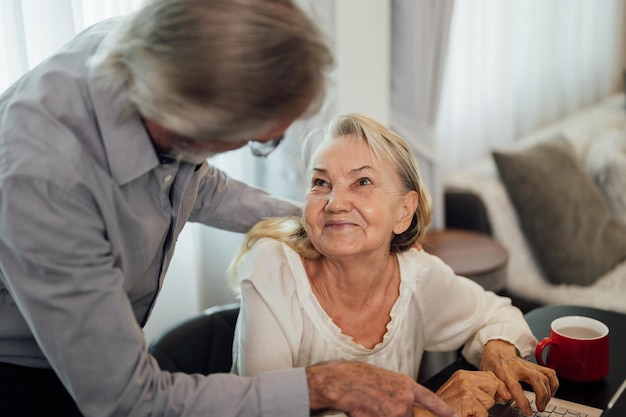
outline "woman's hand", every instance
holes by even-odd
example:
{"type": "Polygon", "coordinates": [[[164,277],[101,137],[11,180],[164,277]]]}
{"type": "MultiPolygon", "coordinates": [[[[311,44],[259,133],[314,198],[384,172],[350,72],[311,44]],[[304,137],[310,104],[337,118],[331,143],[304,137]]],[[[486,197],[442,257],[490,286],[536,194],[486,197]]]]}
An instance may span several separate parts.
{"type": "Polygon", "coordinates": [[[485,346],[480,365],[480,370],[492,372],[503,382],[521,410],[527,415],[533,415],[529,402],[524,393],[519,381],[523,381],[531,385],[536,397],[536,403],[538,411],[543,411],[551,398],[558,388],[559,383],[554,370],[537,365],[518,356],[516,349],[512,344],[502,340],[491,340],[485,346]]]}
{"type": "MultiPolygon", "coordinates": [[[[461,370],[454,373],[450,379],[440,387],[436,394],[454,409],[459,416],[464,417],[488,417],[488,410],[496,403],[496,398],[499,400],[510,396],[503,382],[495,376],[492,372],[470,371],[461,370]]],[[[414,417],[424,417],[433,415],[424,410],[414,409],[414,417]]]]}

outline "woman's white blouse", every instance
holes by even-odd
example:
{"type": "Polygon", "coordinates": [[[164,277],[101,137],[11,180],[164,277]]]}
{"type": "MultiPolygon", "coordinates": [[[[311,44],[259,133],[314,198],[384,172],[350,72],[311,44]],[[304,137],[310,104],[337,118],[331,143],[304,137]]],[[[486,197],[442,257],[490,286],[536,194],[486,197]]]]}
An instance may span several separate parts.
{"type": "Polygon", "coordinates": [[[478,365],[484,344],[491,339],[505,340],[514,344],[522,356],[529,356],[534,350],[536,341],[519,310],[511,305],[510,299],[488,292],[469,279],[455,275],[451,268],[436,257],[415,249],[398,254],[401,280],[399,297],[392,308],[386,334],[381,342],[372,349],[363,347],[341,332],[322,308],[312,291],[300,256],[287,246],[273,239],[265,238],[257,242],[238,267],[237,272],[241,287],[241,308],[236,330],[233,352],[233,373],[250,376],[264,371],[306,366],[320,362],[338,359],[362,361],[417,378],[423,351],[452,351],[464,345],[463,354],[469,362],[478,365]]]}

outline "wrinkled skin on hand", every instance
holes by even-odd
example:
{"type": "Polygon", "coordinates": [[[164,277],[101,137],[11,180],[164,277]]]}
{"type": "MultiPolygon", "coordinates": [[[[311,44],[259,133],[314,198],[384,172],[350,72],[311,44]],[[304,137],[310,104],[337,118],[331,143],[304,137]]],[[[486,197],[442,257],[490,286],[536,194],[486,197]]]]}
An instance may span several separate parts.
{"type": "Polygon", "coordinates": [[[309,390],[310,406],[312,410],[330,409],[343,411],[353,417],[408,417],[413,416],[413,407],[415,406],[432,411],[434,415],[441,417],[458,417],[450,407],[431,391],[420,385],[408,376],[373,366],[362,362],[332,361],[311,366],[306,369],[309,390]]]}
{"type": "Polygon", "coordinates": [[[523,393],[523,389],[518,381],[523,381],[529,384],[535,393],[537,409],[542,412],[558,388],[559,384],[555,371],[525,360],[518,355],[514,346],[506,341],[498,340],[491,340],[485,346],[480,365],[480,370],[491,371],[505,384],[510,396],[501,398],[507,401],[511,395],[525,415],[532,415],[532,411],[528,400],[523,393]]]}
{"type": "MultiPolygon", "coordinates": [[[[440,387],[436,394],[447,403],[452,406],[460,417],[488,417],[488,411],[496,402],[495,398],[500,398],[509,395],[504,383],[495,376],[492,372],[470,371],[461,370],[454,373],[446,383],[440,387]]],[[[415,417],[420,417],[433,416],[429,412],[415,409],[415,417]]]]}

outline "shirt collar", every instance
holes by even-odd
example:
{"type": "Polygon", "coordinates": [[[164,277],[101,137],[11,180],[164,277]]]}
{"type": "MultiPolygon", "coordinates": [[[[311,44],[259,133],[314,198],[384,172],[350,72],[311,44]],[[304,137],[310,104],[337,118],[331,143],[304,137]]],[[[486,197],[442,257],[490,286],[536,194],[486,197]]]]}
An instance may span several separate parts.
{"type": "Polygon", "coordinates": [[[159,165],[159,161],[151,140],[139,115],[129,101],[128,96],[125,90],[118,93],[113,92],[108,89],[95,77],[93,69],[89,69],[88,84],[94,105],[94,109],[99,126],[103,144],[112,176],[119,185],[125,184],[147,173],[159,165]]]}

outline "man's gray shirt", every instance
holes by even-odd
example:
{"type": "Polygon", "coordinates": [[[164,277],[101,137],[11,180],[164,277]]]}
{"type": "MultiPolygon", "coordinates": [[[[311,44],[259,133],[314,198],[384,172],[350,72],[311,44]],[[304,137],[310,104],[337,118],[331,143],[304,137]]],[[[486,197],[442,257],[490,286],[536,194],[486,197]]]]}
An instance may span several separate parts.
{"type": "Polygon", "coordinates": [[[242,233],[264,216],[293,214],[295,206],[227,177],[223,172],[207,164],[171,163],[161,164],[139,116],[123,114],[129,106],[125,94],[113,94],[99,85],[87,63],[116,21],[112,20],[87,30],[56,54],[19,80],[0,97],[0,362],[39,367],[53,367],[86,416],[309,416],[305,371],[298,369],[265,374],[252,379],[223,374],[206,377],[162,372],[147,351],[141,327],[147,320],[170,262],[178,236],[187,220],[242,233]]]}

